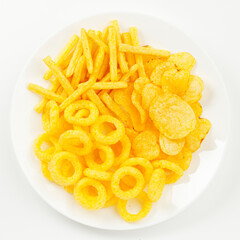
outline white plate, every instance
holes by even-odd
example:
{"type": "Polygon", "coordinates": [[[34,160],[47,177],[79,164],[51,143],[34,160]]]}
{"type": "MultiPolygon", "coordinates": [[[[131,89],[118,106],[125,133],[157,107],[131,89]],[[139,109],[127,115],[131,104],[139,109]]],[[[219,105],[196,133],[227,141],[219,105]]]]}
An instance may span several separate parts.
{"type": "Polygon", "coordinates": [[[95,16],[84,19],[65,28],[53,36],[38,49],[26,66],[17,84],[13,100],[11,121],[12,133],[12,139],[17,158],[27,178],[32,186],[47,203],[59,212],[71,219],[83,224],[103,229],[112,229],[121,230],[142,228],[162,222],[172,217],[181,211],[199,196],[199,195],[206,187],[215,173],[223,156],[227,140],[229,126],[229,103],[223,82],[214,64],[202,49],[201,49],[184,34],[174,27],[157,18],[140,14],[132,13],[109,13],[95,16]],[[203,117],[207,117],[212,122],[212,129],[204,141],[200,150],[194,153],[192,162],[190,168],[185,173],[181,180],[174,184],[166,186],[164,190],[163,195],[159,202],[155,203],[149,215],[141,221],[136,223],[128,223],[122,220],[113,207],[106,209],[102,209],[95,211],[89,211],[84,209],[75,202],[72,196],[56,185],[51,183],[44,178],[40,170],[40,162],[34,155],[32,148],[33,141],[39,134],[43,132],[40,116],[33,109],[40,99],[38,96],[28,91],[26,86],[31,82],[45,86],[50,83],[42,79],[42,77],[47,68],[41,60],[48,55],[55,57],[57,53],[63,46],[72,34],[80,32],[81,27],[97,29],[102,29],[113,19],[118,19],[120,24],[121,31],[128,31],[129,26],[138,26],[140,42],[143,46],[147,44],[159,48],[168,49],[172,52],[186,51],[191,53],[196,58],[197,63],[192,72],[198,75],[203,79],[205,86],[201,103],[203,107],[203,117]]]}

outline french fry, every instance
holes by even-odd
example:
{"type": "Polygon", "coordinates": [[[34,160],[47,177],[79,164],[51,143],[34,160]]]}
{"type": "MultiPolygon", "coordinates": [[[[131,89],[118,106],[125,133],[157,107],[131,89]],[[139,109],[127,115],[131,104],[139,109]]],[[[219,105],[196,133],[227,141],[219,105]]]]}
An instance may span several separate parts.
{"type": "Polygon", "coordinates": [[[71,51],[63,61],[60,65],[61,69],[66,69],[68,66],[73,56],[74,51],[71,51]]]}
{"type": "Polygon", "coordinates": [[[66,77],[65,76],[61,71],[57,65],[53,62],[50,56],[47,57],[43,60],[45,64],[49,67],[54,75],[58,80],[67,93],[68,95],[72,94],[74,90],[73,88],[66,77]]]}
{"type": "Polygon", "coordinates": [[[95,92],[93,89],[91,89],[86,92],[88,93],[86,93],[89,99],[90,100],[96,105],[98,109],[101,114],[105,114],[109,115],[110,113],[110,112],[103,103],[99,97],[95,92]]]}
{"type": "Polygon", "coordinates": [[[103,62],[104,56],[104,51],[102,47],[100,49],[94,65],[94,70],[90,77],[88,81],[80,84],[76,90],[67,98],[61,104],[59,107],[60,112],[64,110],[67,106],[76,100],[85,92],[90,88],[91,88],[94,83],[96,82],[98,74],[100,70],[101,66],[103,62]]]}
{"type": "Polygon", "coordinates": [[[143,47],[139,46],[133,46],[126,44],[120,44],[119,47],[119,51],[121,52],[125,52],[137,54],[142,55],[148,55],[158,57],[166,58],[170,56],[170,52],[167,50],[160,50],[152,48],[143,47]]]}
{"type": "Polygon", "coordinates": [[[127,88],[128,85],[127,82],[99,82],[95,83],[92,87],[92,89],[96,90],[109,89],[116,89],[127,88]]]}
{"type": "Polygon", "coordinates": [[[108,37],[109,31],[109,27],[108,27],[104,28],[104,29],[102,33],[102,40],[104,43],[108,43],[108,37]]]}
{"type": "Polygon", "coordinates": [[[97,32],[97,35],[101,41],[102,38],[102,33],[99,29],[97,32]]]}
{"type": "MultiPolygon", "coordinates": [[[[79,37],[78,36],[74,34],[70,39],[68,43],[66,45],[62,50],[58,56],[56,57],[55,61],[57,65],[58,66],[62,65],[61,64],[72,50],[73,48],[77,43],[79,39],[79,37]]],[[[52,74],[51,70],[47,70],[49,71],[45,71],[47,72],[45,73],[43,78],[46,80],[51,79],[49,78],[53,75],[52,74]]]]}
{"type": "MultiPolygon", "coordinates": [[[[135,58],[134,54],[127,52],[126,54],[126,58],[128,62],[129,67],[131,67],[136,64],[135,58]]],[[[131,36],[129,32],[126,32],[122,34],[123,42],[123,43],[127,44],[132,45],[132,43],[131,36]]],[[[132,82],[136,80],[138,77],[137,73],[135,73],[131,76],[131,80],[132,82]]]]}
{"type": "Polygon", "coordinates": [[[98,75],[98,79],[102,79],[103,77],[106,73],[109,67],[109,55],[107,54],[105,54],[104,60],[102,66],[98,75]]]}
{"type": "Polygon", "coordinates": [[[83,50],[82,47],[82,43],[80,39],[77,44],[76,48],[74,52],[71,60],[67,68],[66,75],[68,77],[72,76],[74,72],[74,70],[76,67],[79,59],[82,54],[83,50]]]}
{"type": "Polygon", "coordinates": [[[86,59],[84,55],[82,55],[79,59],[73,75],[72,81],[71,83],[73,88],[76,89],[76,88],[80,81],[81,81],[84,70],[84,67],[86,63],[86,59]]]}
{"type": "Polygon", "coordinates": [[[110,26],[109,29],[109,40],[108,38],[109,43],[110,59],[110,69],[111,81],[117,81],[117,50],[116,33],[115,28],[112,26],[110,26]]]}
{"type": "Polygon", "coordinates": [[[85,55],[87,66],[88,71],[91,75],[93,72],[93,61],[91,53],[91,48],[90,48],[88,39],[87,35],[86,30],[82,28],[81,31],[81,35],[83,50],[84,55],[85,55]]]}
{"type": "MultiPolygon", "coordinates": [[[[143,60],[141,55],[135,55],[136,62],[138,65],[138,69],[139,77],[146,77],[144,66],[143,64],[143,60]]],[[[129,28],[132,41],[133,46],[139,46],[138,33],[138,31],[136,27],[131,27],[129,28]]]]}
{"type": "MultiPolygon", "coordinates": [[[[118,61],[120,68],[122,72],[123,73],[129,72],[128,71],[128,64],[126,60],[125,55],[123,52],[118,52],[118,61]]],[[[121,37],[119,25],[117,20],[113,20],[112,22],[111,20],[111,25],[115,27],[116,32],[117,46],[120,46],[122,42],[121,37]]]]}
{"type": "Polygon", "coordinates": [[[29,90],[33,92],[41,95],[46,98],[50,100],[53,100],[57,102],[61,103],[63,102],[65,98],[61,96],[56,94],[53,92],[38,85],[31,83],[29,83],[28,88],[29,90]]]}
{"type": "Polygon", "coordinates": [[[89,30],[88,32],[88,36],[100,47],[103,47],[105,52],[109,54],[109,48],[97,35],[93,30],[89,30]]]}
{"type": "Polygon", "coordinates": [[[132,66],[126,74],[124,74],[120,80],[121,82],[125,82],[137,71],[139,66],[137,65],[139,64],[136,64],[132,66]]]}

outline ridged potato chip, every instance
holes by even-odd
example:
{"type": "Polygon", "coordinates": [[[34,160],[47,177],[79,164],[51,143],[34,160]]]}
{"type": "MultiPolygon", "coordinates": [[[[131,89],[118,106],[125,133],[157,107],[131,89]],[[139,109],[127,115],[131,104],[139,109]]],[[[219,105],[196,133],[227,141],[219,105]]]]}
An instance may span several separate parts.
{"type": "Polygon", "coordinates": [[[196,123],[196,118],[194,113],[190,106],[179,97],[176,95],[165,93],[158,96],[151,105],[149,111],[149,115],[153,122],[156,127],[162,134],[171,139],[176,139],[183,138],[189,134],[195,127],[196,123]]]}
{"type": "Polygon", "coordinates": [[[160,146],[162,151],[167,154],[170,155],[177,155],[182,149],[185,143],[185,138],[179,139],[170,139],[161,134],[160,133],[159,142],[160,146]]]}
{"type": "Polygon", "coordinates": [[[149,160],[152,160],[157,158],[160,152],[160,149],[158,144],[158,140],[156,136],[153,132],[149,131],[143,131],[137,135],[133,141],[132,147],[134,152],[135,156],[145,158],[149,160]]]}

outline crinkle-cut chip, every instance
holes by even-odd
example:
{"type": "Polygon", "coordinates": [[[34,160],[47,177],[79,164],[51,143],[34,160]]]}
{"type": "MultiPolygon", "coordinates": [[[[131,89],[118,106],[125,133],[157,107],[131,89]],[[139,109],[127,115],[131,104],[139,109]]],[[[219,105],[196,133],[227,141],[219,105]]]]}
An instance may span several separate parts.
{"type": "Polygon", "coordinates": [[[129,201],[120,199],[119,198],[117,206],[119,213],[124,220],[128,222],[136,222],[142,219],[147,216],[150,211],[152,207],[152,203],[148,198],[146,193],[145,192],[141,192],[136,198],[142,202],[142,209],[136,214],[132,214],[127,211],[127,202],[129,201]]]}
{"type": "Polygon", "coordinates": [[[137,93],[141,94],[143,89],[146,84],[150,82],[148,78],[146,77],[141,77],[137,79],[136,79],[134,83],[134,89],[137,93]]]}
{"type": "Polygon", "coordinates": [[[83,178],[78,182],[74,188],[74,194],[73,192],[74,197],[78,204],[82,205],[84,208],[94,210],[101,208],[105,205],[107,197],[106,189],[105,188],[103,184],[96,180],[85,177],[86,178],[83,178]]]}
{"type": "Polygon", "coordinates": [[[69,130],[60,135],[59,142],[61,147],[65,150],[73,153],[79,156],[82,156],[90,153],[92,149],[93,145],[93,144],[88,134],[82,130],[69,130]]]}
{"type": "Polygon", "coordinates": [[[112,173],[110,172],[102,171],[94,169],[86,168],[83,173],[84,176],[94,179],[101,181],[110,181],[112,176],[112,173]]]}
{"type": "Polygon", "coordinates": [[[91,133],[95,140],[100,143],[108,145],[114,144],[118,142],[125,134],[125,128],[122,122],[121,122],[116,118],[109,115],[100,115],[97,120],[91,127],[91,133]],[[102,127],[100,127],[104,124],[110,124],[114,125],[115,130],[114,130],[107,134],[101,131],[102,127]]]}
{"type": "Polygon", "coordinates": [[[148,189],[147,194],[149,199],[153,202],[157,202],[160,198],[162,194],[165,184],[166,179],[166,175],[164,170],[160,168],[156,169],[155,169],[152,174],[150,180],[148,187],[148,189]]]}
{"type": "Polygon", "coordinates": [[[149,131],[144,131],[140,133],[139,133],[137,137],[136,136],[134,140],[132,146],[135,156],[145,158],[149,160],[152,160],[157,158],[160,152],[160,150],[159,146],[157,142],[158,141],[156,136],[153,132],[149,131]]]}
{"type": "Polygon", "coordinates": [[[151,83],[145,85],[142,91],[142,105],[145,110],[148,110],[152,101],[159,95],[161,94],[161,89],[153,84],[151,83]]]}
{"type": "Polygon", "coordinates": [[[197,123],[195,129],[186,136],[186,147],[187,147],[193,152],[194,152],[200,148],[201,143],[204,139],[209,131],[211,127],[211,124],[209,120],[204,118],[201,118],[197,120],[197,123]]]}
{"type": "Polygon", "coordinates": [[[81,177],[82,173],[82,166],[77,156],[72,153],[68,152],[59,152],[55,154],[54,155],[52,159],[49,164],[49,170],[51,174],[52,177],[56,183],[62,186],[67,186],[75,184],[81,177]],[[65,161],[69,161],[72,166],[74,170],[71,176],[65,176],[61,170],[62,164],[64,164],[65,161]]]}
{"type": "Polygon", "coordinates": [[[170,184],[175,182],[180,178],[182,177],[184,172],[182,168],[176,163],[168,160],[157,160],[152,163],[154,168],[154,169],[159,168],[160,168],[164,169],[166,176],[166,184],[170,184]]]}
{"type": "Polygon", "coordinates": [[[177,155],[182,149],[185,143],[185,138],[179,139],[170,139],[161,134],[160,133],[159,142],[160,146],[162,151],[168,155],[177,155]]]}
{"type": "Polygon", "coordinates": [[[115,144],[111,145],[111,147],[113,150],[115,156],[114,163],[113,165],[115,166],[119,165],[123,162],[129,157],[131,149],[131,143],[127,135],[124,135],[122,139],[115,144]]]}
{"type": "Polygon", "coordinates": [[[183,100],[184,100],[189,103],[193,103],[199,101],[201,99],[202,95],[202,93],[204,85],[202,79],[200,77],[193,75],[191,75],[189,79],[189,86],[184,95],[182,96],[183,100]]]}
{"type": "Polygon", "coordinates": [[[102,171],[106,171],[110,169],[112,167],[114,160],[114,153],[110,146],[106,146],[102,144],[98,143],[96,143],[95,142],[93,151],[88,155],[85,156],[85,159],[87,164],[89,168],[102,171]]]}
{"type": "Polygon", "coordinates": [[[134,106],[131,100],[132,91],[132,87],[130,86],[126,89],[117,90],[113,91],[113,94],[115,102],[121,106],[130,116],[133,124],[134,129],[137,131],[142,131],[144,128],[144,124],[141,123],[140,113],[138,111],[134,106]]]}
{"type": "Polygon", "coordinates": [[[166,61],[168,62],[163,62],[157,65],[152,72],[150,77],[150,81],[157,86],[162,86],[162,77],[165,71],[170,70],[175,70],[175,67],[173,63],[166,61]]]}
{"type": "Polygon", "coordinates": [[[190,71],[192,69],[196,62],[195,58],[189,53],[185,52],[181,52],[173,54],[168,58],[168,61],[172,63],[176,66],[178,70],[186,70],[190,71]]]}
{"type": "Polygon", "coordinates": [[[143,190],[144,184],[144,178],[141,172],[137,168],[126,166],[122,167],[121,167],[116,171],[115,171],[111,180],[111,185],[113,193],[114,193],[118,198],[126,200],[133,198],[134,198],[143,190]],[[126,191],[122,190],[120,186],[120,180],[126,176],[130,176],[133,177],[136,181],[135,185],[130,189],[126,191]]]}
{"type": "Polygon", "coordinates": [[[166,159],[169,161],[177,163],[185,172],[189,167],[192,159],[192,153],[188,148],[184,146],[181,152],[174,156],[168,156],[166,159]]]}
{"type": "Polygon", "coordinates": [[[163,61],[162,59],[158,58],[154,58],[151,56],[145,56],[143,57],[148,57],[152,58],[147,61],[144,61],[145,71],[147,76],[150,77],[153,71],[156,67],[158,65],[162,63],[163,61]]]}
{"type": "Polygon", "coordinates": [[[53,181],[53,178],[52,180],[51,174],[48,168],[48,163],[43,161],[41,161],[41,168],[43,176],[50,181],[53,181]]]}
{"type": "Polygon", "coordinates": [[[74,189],[74,185],[69,185],[71,186],[63,186],[65,190],[66,191],[70,194],[73,194],[74,189]]]}
{"type": "Polygon", "coordinates": [[[189,82],[190,72],[186,70],[182,70],[170,69],[166,71],[165,71],[162,76],[162,87],[164,91],[168,91],[174,94],[180,95],[180,96],[184,94],[187,90],[189,85],[189,82]]]}
{"type": "Polygon", "coordinates": [[[131,98],[133,104],[138,111],[140,115],[140,120],[142,121],[140,121],[142,125],[145,125],[147,118],[147,114],[145,110],[144,110],[142,106],[142,102],[141,95],[134,90],[133,90],[131,98]]]}
{"type": "Polygon", "coordinates": [[[195,102],[191,104],[190,105],[194,112],[196,116],[196,118],[200,118],[201,115],[203,110],[201,104],[199,102],[195,102]]]}
{"type": "Polygon", "coordinates": [[[178,139],[183,138],[189,134],[196,126],[196,118],[194,113],[190,106],[178,96],[169,93],[165,93],[158,96],[152,103],[150,107],[149,113],[150,117],[154,124],[157,129],[165,136],[171,139],[178,139]]]}
{"type": "Polygon", "coordinates": [[[137,157],[135,158],[131,158],[125,161],[121,166],[129,166],[134,167],[141,171],[141,172],[143,175],[145,180],[145,184],[149,184],[148,183],[151,177],[153,170],[153,168],[149,160],[142,158],[137,157]]]}

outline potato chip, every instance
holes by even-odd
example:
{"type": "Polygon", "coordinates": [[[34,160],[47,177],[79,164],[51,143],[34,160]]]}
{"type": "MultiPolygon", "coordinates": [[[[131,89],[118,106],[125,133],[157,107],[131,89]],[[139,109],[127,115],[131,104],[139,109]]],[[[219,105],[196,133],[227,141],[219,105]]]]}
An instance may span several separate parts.
{"type": "Polygon", "coordinates": [[[152,203],[148,198],[146,193],[145,192],[141,192],[136,198],[140,200],[142,203],[142,208],[139,213],[135,214],[132,214],[127,211],[127,200],[119,199],[117,205],[117,206],[119,213],[124,220],[128,222],[134,222],[138,221],[147,216],[150,211],[152,207],[152,203]]]}
{"type": "Polygon", "coordinates": [[[159,142],[160,146],[162,151],[167,154],[170,155],[177,155],[182,149],[185,143],[185,138],[179,139],[170,139],[161,134],[160,133],[159,142]]]}
{"type": "Polygon", "coordinates": [[[65,150],[75,154],[79,156],[83,156],[90,153],[93,147],[93,144],[89,136],[84,131],[80,130],[68,130],[60,135],[59,140],[59,142],[62,148],[65,150]]]}
{"type": "Polygon", "coordinates": [[[127,200],[133,198],[134,198],[142,191],[144,184],[144,178],[141,172],[137,169],[133,167],[123,166],[125,167],[121,167],[116,171],[114,173],[111,180],[111,185],[113,193],[119,198],[122,199],[127,200]],[[121,179],[125,176],[132,176],[136,181],[136,183],[133,188],[132,188],[127,191],[123,191],[120,186],[120,183],[121,179]]]}
{"type": "Polygon", "coordinates": [[[150,57],[152,58],[150,59],[146,62],[144,62],[145,71],[147,76],[150,78],[151,75],[154,70],[157,66],[163,62],[164,62],[163,59],[157,58],[150,57]]]}
{"type": "Polygon", "coordinates": [[[195,102],[191,104],[190,105],[195,114],[196,118],[200,118],[201,115],[203,110],[201,104],[199,102],[195,102]]]}
{"type": "Polygon", "coordinates": [[[49,164],[49,170],[51,174],[52,177],[56,183],[62,186],[67,186],[71,185],[75,183],[81,178],[82,172],[82,167],[80,162],[79,161],[77,156],[71,153],[67,152],[61,152],[54,154],[54,155],[52,159],[49,164]],[[72,166],[73,166],[74,170],[72,175],[70,176],[64,176],[60,170],[61,166],[65,160],[69,161],[72,166]]]}
{"type": "Polygon", "coordinates": [[[89,126],[93,124],[95,122],[99,115],[99,113],[98,109],[95,104],[90,101],[86,100],[79,100],[81,101],[77,101],[71,104],[65,109],[64,114],[65,119],[70,123],[73,124],[84,126],[89,126]],[[89,111],[89,115],[86,117],[78,117],[75,115],[76,111],[83,110],[81,109],[85,109],[89,111]]]}
{"type": "Polygon", "coordinates": [[[182,95],[183,100],[184,100],[189,103],[193,103],[199,101],[201,99],[202,95],[203,87],[204,87],[202,79],[200,77],[193,75],[191,75],[189,81],[189,86],[187,90],[183,96],[182,95]]]}
{"type": "Polygon", "coordinates": [[[73,192],[74,197],[78,204],[79,204],[88,209],[95,210],[100,208],[104,206],[106,202],[107,197],[106,190],[103,184],[96,180],[85,177],[86,178],[83,178],[78,182],[74,188],[74,194],[73,192]]]}
{"type": "Polygon", "coordinates": [[[150,118],[151,118],[156,128],[165,136],[171,139],[176,139],[183,138],[189,134],[195,127],[196,123],[196,118],[194,113],[190,106],[179,97],[172,94],[165,93],[160,95],[151,103],[149,111],[150,118]]]}
{"type": "Polygon", "coordinates": [[[176,163],[170,161],[164,160],[158,160],[153,162],[153,166],[156,170],[156,168],[161,168],[165,170],[166,176],[166,184],[168,184],[175,183],[178,179],[182,177],[184,172],[183,173],[183,169],[176,163]]]}
{"type": "Polygon", "coordinates": [[[102,181],[110,181],[112,176],[112,173],[104,171],[102,171],[94,169],[86,168],[83,173],[84,176],[94,179],[102,181]]]}
{"type": "Polygon", "coordinates": [[[142,106],[145,110],[149,110],[150,106],[150,105],[155,98],[156,97],[161,94],[161,89],[153,84],[149,83],[150,84],[147,84],[143,87],[141,95],[142,95],[142,106]]]}
{"type": "Polygon", "coordinates": [[[186,147],[187,147],[193,152],[194,152],[200,148],[201,143],[204,139],[209,131],[211,127],[211,124],[209,120],[204,118],[200,118],[197,122],[195,129],[189,133],[186,137],[186,147]]]}
{"type": "Polygon", "coordinates": [[[162,194],[165,184],[166,179],[166,175],[163,169],[159,168],[158,168],[154,170],[151,176],[148,188],[147,195],[149,199],[153,202],[157,202],[160,198],[162,194]]]}
{"type": "Polygon", "coordinates": [[[105,171],[109,170],[112,166],[114,161],[114,155],[113,151],[110,146],[106,146],[102,144],[98,143],[95,143],[94,147],[92,152],[86,156],[85,157],[85,158],[87,165],[89,168],[101,171],[105,171]]]}
{"type": "Polygon", "coordinates": [[[137,79],[136,79],[134,83],[134,89],[137,93],[141,94],[143,89],[144,88],[146,84],[150,82],[148,78],[146,77],[141,77],[137,79]]]}
{"type": "Polygon", "coordinates": [[[157,142],[158,141],[156,135],[150,131],[144,131],[136,135],[138,136],[134,138],[132,146],[135,156],[145,158],[149,160],[152,160],[157,158],[160,152],[160,150],[159,146],[157,142]]]}
{"type": "Polygon", "coordinates": [[[103,144],[114,144],[118,142],[124,135],[125,133],[125,129],[123,124],[117,119],[109,115],[101,115],[97,120],[91,127],[91,133],[95,140],[103,144]],[[112,131],[106,135],[104,132],[101,132],[101,127],[104,123],[106,124],[110,124],[114,125],[115,130],[112,131]]]}
{"type": "Polygon", "coordinates": [[[189,53],[185,52],[181,52],[173,54],[168,58],[168,61],[172,63],[176,66],[178,70],[185,70],[190,71],[195,64],[196,62],[195,58],[189,53]]]}

